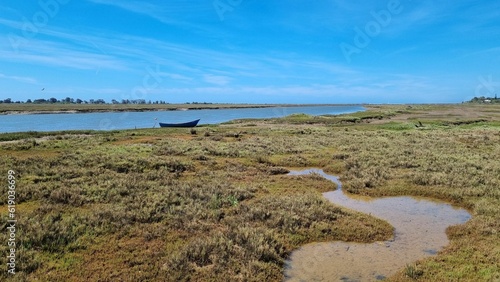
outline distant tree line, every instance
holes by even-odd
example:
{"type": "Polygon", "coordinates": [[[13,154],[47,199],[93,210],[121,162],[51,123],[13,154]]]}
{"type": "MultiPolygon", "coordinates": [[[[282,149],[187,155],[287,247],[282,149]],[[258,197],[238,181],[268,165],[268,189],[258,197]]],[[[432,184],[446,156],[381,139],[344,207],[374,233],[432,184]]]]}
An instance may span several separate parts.
{"type": "Polygon", "coordinates": [[[483,96],[479,97],[475,97],[469,101],[467,102],[472,103],[500,103],[500,98],[497,97],[497,95],[496,93],[494,97],[485,97],[483,96]]]}
{"type": "Polygon", "coordinates": [[[78,98],[76,99],[67,97],[59,100],[55,98],[43,99],[44,98],[38,99],[28,99],[25,101],[15,101],[10,98],[4,99],[5,100],[0,100],[0,104],[4,103],[5,104],[13,104],[11,103],[20,104],[169,104],[164,101],[150,101],[152,100],[147,101],[143,99],[134,99],[136,100],[123,99],[119,101],[114,99],[109,103],[102,99],[95,99],[83,100],[78,98]]]}

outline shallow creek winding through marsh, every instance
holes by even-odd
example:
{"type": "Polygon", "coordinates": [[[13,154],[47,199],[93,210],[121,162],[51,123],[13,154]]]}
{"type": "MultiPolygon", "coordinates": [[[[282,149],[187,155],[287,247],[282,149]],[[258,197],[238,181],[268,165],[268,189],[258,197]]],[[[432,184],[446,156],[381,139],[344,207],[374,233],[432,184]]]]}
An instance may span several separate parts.
{"type": "Polygon", "coordinates": [[[329,201],[337,205],[361,212],[369,214],[387,221],[395,228],[393,239],[388,241],[371,243],[357,243],[340,241],[308,244],[293,252],[286,264],[285,275],[285,281],[370,281],[381,280],[395,273],[408,265],[428,256],[434,255],[449,243],[445,231],[448,226],[465,223],[471,216],[466,210],[454,207],[447,203],[414,197],[395,197],[373,198],[347,195],[342,191],[340,181],[334,176],[329,175],[318,169],[309,169],[301,171],[292,171],[288,175],[301,175],[316,173],[331,181],[335,182],[338,186],[337,190],[329,192],[323,194],[329,201]]]}

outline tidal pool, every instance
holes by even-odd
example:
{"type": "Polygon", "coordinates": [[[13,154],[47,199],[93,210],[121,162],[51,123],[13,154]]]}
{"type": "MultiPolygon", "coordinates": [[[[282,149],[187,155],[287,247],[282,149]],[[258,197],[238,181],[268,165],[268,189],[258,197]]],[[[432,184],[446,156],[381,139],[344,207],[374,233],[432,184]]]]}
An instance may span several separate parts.
{"type": "Polygon", "coordinates": [[[329,175],[318,169],[310,169],[301,171],[292,171],[288,175],[300,175],[316,173],[338,184],[338,189],[323,194],[329,201],[337,205],[361,212],[369,214],[387,221],[396,229],[393,238],[387,241],[368,244],[337,241],[324,243],[314,243],[306,245],[293,252],[290,258],[286,263],[285,274],[285,281],[372,281],[381,280],[396,273],[407,265],[426,257],[434,255],[449,243],[445,230],[449,226],[464,223],[472,217],[466,210],[441,202],[427,199],[412,197],[390,197],[376,198],[351,196],[343,193],[340,182],[335,176],[329,175]]]}

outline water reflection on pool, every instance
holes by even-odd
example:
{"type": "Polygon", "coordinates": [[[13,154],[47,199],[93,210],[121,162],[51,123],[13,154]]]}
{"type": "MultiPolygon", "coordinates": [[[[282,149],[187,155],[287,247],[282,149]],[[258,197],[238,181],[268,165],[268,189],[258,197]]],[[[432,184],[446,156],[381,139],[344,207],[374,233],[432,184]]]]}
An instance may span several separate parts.
{"type": "Polygon", "coordinates": [[[312,173],[317,173],[339,185],[339,189],[322,194],[332,203],[371,215],[385,220],[395,227],[394,238],[388,241],[371,243],[370,244],[343,242],[316,243],[308,244],[293,252],[286,266],[285,273],[286,281],[371,281],[380,280],[394,274],[409,264],[421,259],[435,254],[449,243],[445,231],[448,226],[465,223],[471,216],[466,210],[454,207],[449,204],[433,200],[411,197],[386,197],[382,198],[350,197],[343,193],[340,183],[336,177],[329,175],[318,169],[309,169],[302,171],[293,171],[289,175],[300,175],[312,173]]]}

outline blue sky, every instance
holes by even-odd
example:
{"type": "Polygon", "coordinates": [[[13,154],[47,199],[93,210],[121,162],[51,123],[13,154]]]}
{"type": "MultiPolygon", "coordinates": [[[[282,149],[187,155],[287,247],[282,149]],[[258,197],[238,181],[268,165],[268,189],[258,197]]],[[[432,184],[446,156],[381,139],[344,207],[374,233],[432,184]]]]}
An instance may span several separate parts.
{"type": "Polygon", "coordinates": [[[434,103],[461,102],[476,96],[492,96],[500,91],[500,1],[422,1],[400,0],[368,1],[309,1],[206,0],[202,1],[172,0],[43,0],[39,1],[1,1],[0,10],[0,99],[71,98],[116,100],[129,99],[162,100],[173,103],[186,102],[262,103],[434,103]]]}

